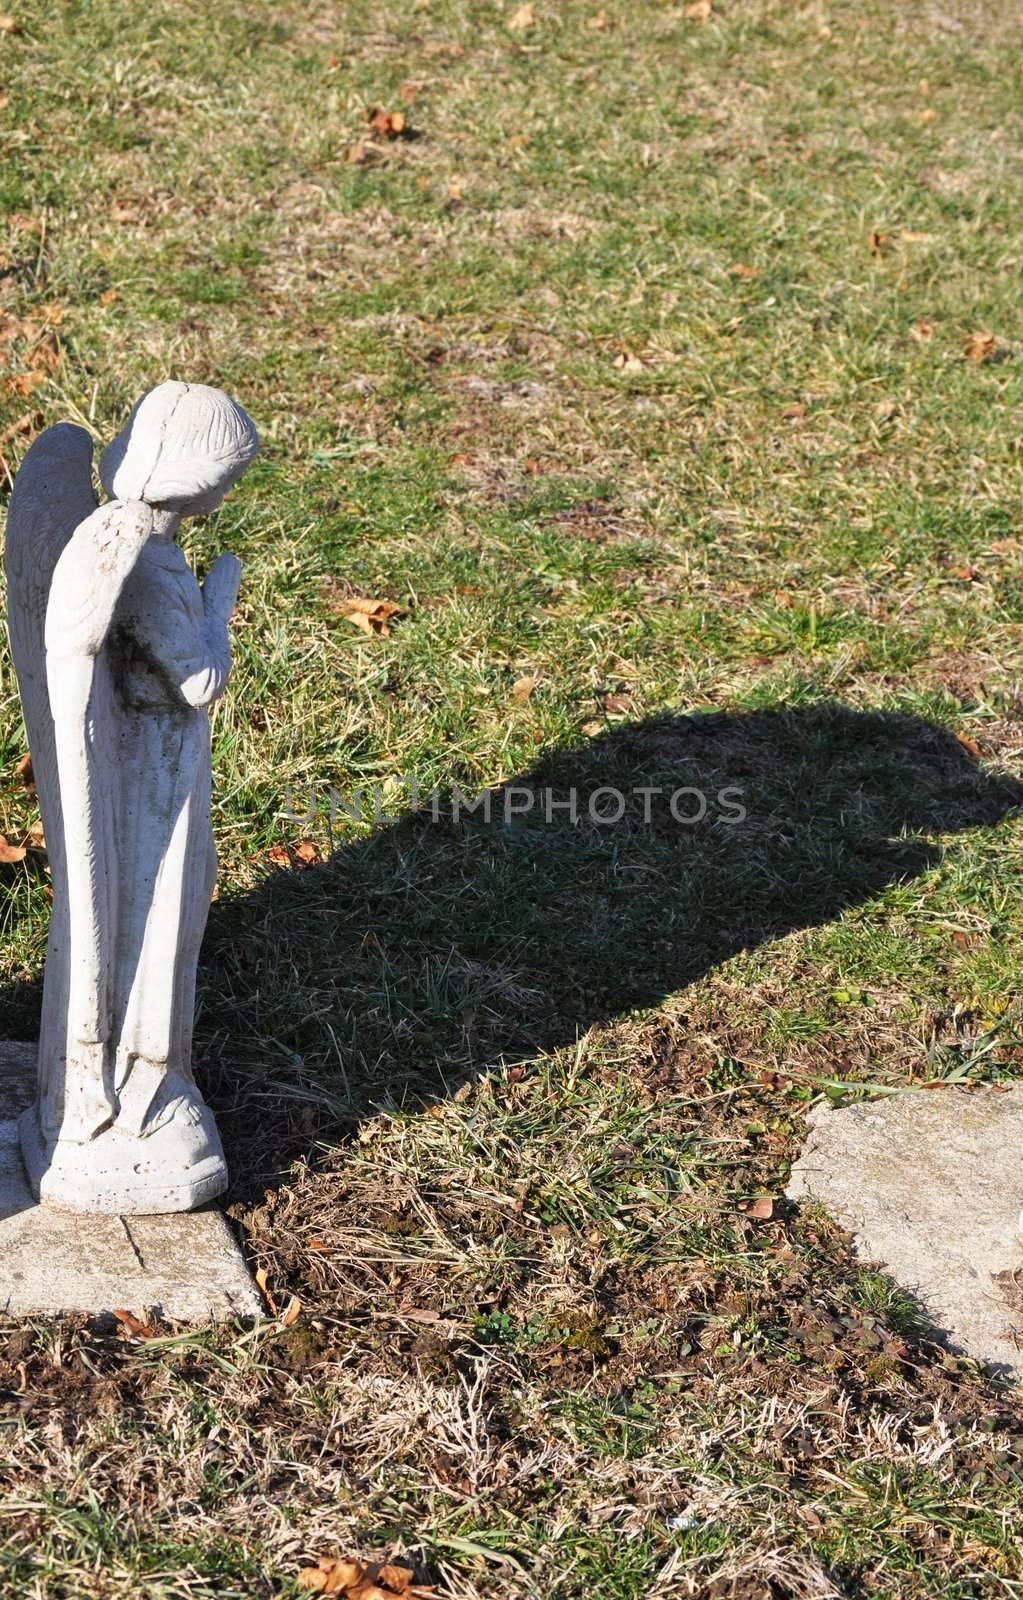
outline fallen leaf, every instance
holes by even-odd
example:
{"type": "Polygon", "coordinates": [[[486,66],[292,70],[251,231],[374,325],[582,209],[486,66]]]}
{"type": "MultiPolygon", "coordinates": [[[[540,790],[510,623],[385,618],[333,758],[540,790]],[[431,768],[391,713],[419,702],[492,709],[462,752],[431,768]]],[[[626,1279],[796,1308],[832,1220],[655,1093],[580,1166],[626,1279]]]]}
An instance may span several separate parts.
{"type": "Polygon", "coordinates": [[[14,34],[20,31],[20,26],[16,18],[10,15],[0,15],[0,33],[14,34]]]}
{"type": "Polygon", "coordinates": [[[922,231],[902,230],[900,234],[900,238],[903,242],[912,243],[927,243],[933,241],[934,236],[931,232],[922,231]]]}
{"type": "Polygon", "coordinates": [[[537,684],[538,680],[535,676],[523,676],[516,680],[511,687],[510,693],[512,700],[519,704],[523,703],[529,698],[537,684]]]}
{"type": "Polygon", "coordinates": [[[119,1323],[126,1337],[144,1339],[151,1339],[160,1336],[158,1329],[136,1317],[128,1310],[115,1308],[112,1313],[119,1323]]]}
{"type": "Polygon", "coordinates": [[[268,1275],[265,1267],[258,1267],[254,1274],[255,1280],[272,1315],[277,1315],[278,1306],[268,1287],[268,1275]]]}
{"type": "Polygon", "coordinates": [[[27,752],[15,763],[15,769],[18,775],[26,786],[34,786],[34,777],[31,754],[27,752]]]}
{"type": "Polygon", "coordinates": [[[400,111],[390,112],[380,106],[367,109],[367,120],[371,129],[378,134],[391,140],[409,136],[410,130],[405,113],[400,111]]]}
{"type": "Polygon", "coordinates": [[[759,275],[759,269],[749,264],[742,262],[737,262],[729,268],[730,274],[744,280],[756,279],[759,275]]]}
{"type": "Polygon", "coordinates": [[[399,1593],[409,1588],[414,1577],[414,1570],[395,1563],[386,1563],[379,1568],[377,1576],[379,1582],[394,1591],[399,1593]]]}
{"type": "Polygon", "coordinates": [[[879,255],[890,246],[890,235],[877,229],[870,231],[867,241],[869,252],[874,255],[879,255]]]}
{"type": "Polygon", "coordinates": [[[920,318],[913,323],[910,329],[910,335],[916,342],[924,342],[933,336],[935,329],[935,323],[929,319],[920,318]]]}
{"type": "Polygon", "coordinates": [[[107,306],[115,302],[119,297],[119,291],[115,288],[109,288],[97,297],[97,303],[103,306],[107,306]]]}
{"type": "Polygon", "coordinates": [[[964,750],[975,760],[980,760],[982,752],[979,744],[970,736],[960,732],[956,732],[955,737],[964,750]]]}
{"type": "Polygon", "coordinates": [[[629,693],[607,693],[601,697],[604,710],[611,714],[624,715],[632,708],[632,698],[629,693]]]}
{"type": "Polygon", "coordinates": [[[581,725],[580,732],[587,737],[593,737],[601,733],[605,730],[605,723],[599,719],[590,719],[581,725]]]}
{"type": "Polygon", "coordinates": [[[348,164],[359,165],[367,163],[372,157],[372,150],[364,143],[360,142],[345,148],[345,160],[348,164]]]}
{"type": "Polygon", "coordinates": [[[0,444],[17,435],[30,431],[36,421],[38,413],[34,412],[26,412],[14,420],[0,435],[0,444]]]}
{"type": "Polygon", "coordinates": [[[685,6],[684,15],[688,20],[704,23],[708,21],[712,13],[712,0],[693,0],[685,6]]]}
{"type": "Polygon", "coordinates": [[[321,861],[322,857],[319,846],[311,838],[302,838],[293,846],[293,854],[296,861],[305,867],[321,861]]]}
{"type": "Polygon", "coordinates": [[[367,635],[385,637],[390,635],[390,619],[405,615],[402,607],[387,599],[372,599],[356,595],[335,601],[334,607],[339,613],[367,635]]]}
{"type": "Polygon", "coordinates": [[[507,21],[508,28],[517,31],[527,30],[535,26],[536,20],[533,4],[527,3],[518,7],[510,16],[507,21]]]}
{"type": "Polygon", "coordinates": [[[781,413],[782,419],[791,421],[800,419],[805,416],[805,406],[799,402],[791,402],[783,407],[781,413]]]}
{"type": "Polygon", "coordinates": [[[757,1220],[768,1220],[773,1216],[774,1204],[773,1199],[768,1196],[761,1196],[748,1205],[745,1213],[749,1218],[757,1220]]]}
{"type": "Polygon", "coordinates": [[[44,828],[40,819],[31,824],[26,834],[26,844],[29,848],[44,850],[46,846],[44,828]]]}
{"type": "Polygon", "coordinates": [[[18,374],[7,382],[8,389],[24,398],[29,397],[35,390],[48,381],[48,373],[42,370],[35,368],[18,374]]]}
{"type": "Polygon", "coordinates": [[[0,864],[7,864],[20,862],[25,858],[27,851],[25,847],[11,844],[4,835],[0,834],[0,864]]]}
{"type": "Polygon", "coordinates": [[[290,1299],[288,1304],[280,1318],[281,1326],[286,1327],[293,1325],[300,1315],[301,1309],[301,1302],[298,1297],[293,1295],[290,1299]]]}
{"type": "Polygon", "coordinates": [[[983,364],[993,360],[998,350],[999,346],[997,337],[991,332],[982,330],[972,333],[965,342],[964,349],[967,359],[978,364],[983,364]]]}
{"type": "Polygon", "coordinates": [[[586,27],[596,31],[605,31],[611,26],[610,19],[605,11],[601,11],[587,19],[586,27]]]}
{"type": "Polygon", "coordinates": [[[645,370],[645,364],[641,358],[631,351],[625,351],[620,353],[614,358],[613,365],[618,369],[626,372],[637,373],[645,370]]]}
{"type": "Polygon", "coordinates": [[[414,81],[405,81],[399,87],[398,94],[400,99],[407,104],[412,104],[415,100],[419,91],[419,87],[414,81]]]}

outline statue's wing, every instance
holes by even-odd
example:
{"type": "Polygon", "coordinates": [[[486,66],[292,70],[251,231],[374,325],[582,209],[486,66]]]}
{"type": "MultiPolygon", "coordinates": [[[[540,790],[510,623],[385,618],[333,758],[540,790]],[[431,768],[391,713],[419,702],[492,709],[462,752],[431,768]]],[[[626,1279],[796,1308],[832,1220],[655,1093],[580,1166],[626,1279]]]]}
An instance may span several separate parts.
{"type": "Polygon", "coordinates": [[[44,827],[52,849],[60,849],[61,819],[53,725],[47,690],[45,654],[45,617],[53,574],[60,555],[78,525],[96,510],[96,498],[92,484],[92,442],[86,430],[64,422],[46,430],[30,447],[18,472],[8,507],[5,558],[8,586],[8,624],[12,655],[18,678],[44,827]]]}

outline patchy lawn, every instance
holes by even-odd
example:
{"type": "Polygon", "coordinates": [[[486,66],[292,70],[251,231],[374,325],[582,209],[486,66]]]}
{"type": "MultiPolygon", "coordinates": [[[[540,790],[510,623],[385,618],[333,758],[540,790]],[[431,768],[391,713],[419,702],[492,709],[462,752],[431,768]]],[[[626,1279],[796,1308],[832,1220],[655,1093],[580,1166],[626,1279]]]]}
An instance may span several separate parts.
{"type": "MultiPolygon", "coordinates": [[[[40,426],[66,416],[109,438],[140,389],[169,375],[222,383],[258,419],[266,452],[219,516],[187,533],[198,566],[226,546],[246,562],[233,687],[214,720],[215,819],[223,870],[200,975],[199,1064],[234,1166],[230,1211],[278,1306],[302,1303],[296,1320],[136,1339],[81,1320],[0,1331],[0,1558],[10,1594],[212,1600],[287,1595],[302,1562],[323,1554],[404,1555],[441,1596],[621,1600],[1023,1596],[1020,1396],[926,1340],[914,1302],[858,1263],[830,1222],[780,1199],[812,1099],[941,1082],[949,1094],[1021,1075],[1020,723],[1023,106],[1018,8],[1006,0],[862,3],[393,0],[393,4],[23,1],[0,27],[0,471],[11,474],[40,426]],[[458,804],[487,789],[491,817],[458,804]]],[[[0,867],[0,1032],[33,1037],[48,908],[45,856],[0,867]]],[[[0,657],[0,831],[19,844],[35,820],[13,673],[0,657]]]]}

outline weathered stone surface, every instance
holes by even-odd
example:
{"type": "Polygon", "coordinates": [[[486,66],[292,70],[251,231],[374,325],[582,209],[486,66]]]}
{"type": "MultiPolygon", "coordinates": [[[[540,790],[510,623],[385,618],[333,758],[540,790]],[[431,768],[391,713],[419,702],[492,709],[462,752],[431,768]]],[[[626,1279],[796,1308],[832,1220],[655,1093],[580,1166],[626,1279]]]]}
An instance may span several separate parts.
{"type": "Polygon", "coordinates": [[[821,1105],[810,1114],[811,1134],[803,1153],[794,1166],[787,1192],[793,1200],[817,1199],[836,1220],[853,1233],[860,1258],[881,1263],[892,1278],[916,1296],[952,1349],[983,1361],[1007,1375],[1023,1378],[1023,1299],[995,1281],[995,1274],[1019,1272],[1023,1284],[1023,1248],[1016,1227],[1023,1200],[1023,1085],[1004,1092],[992,1089],[913,1092],[839,1109],[821,1105]]]}
{"type": "Polygon", "coordinates": [[[63,422],[44,431],[24,456],[9,502],[5,543],[9,629],[52,876],[53,903],[44,974],[37,1096],[21,1116],[21,1146],[32,1194],[60,1209],[114,1215],[172,1213],[200,1207],[225,1189],[228,1175],[216,1124],[191,1075],[191,1044],[196,968],[216,872],[210,816],[210,707],[225,690],[230,668],[229,624],[242,572],[234,555],[220,554],[200,585],[177,542],[182,519],[212,511],[255,456],[259,444],[251,418],[223,392],[205,385],[167,382],[144,394],[99,463],[108,502],[98,506],[92,483],[92,441],[86,430],[63,422]]]}
{"type": "Polygon", "coordinates": [[[17,1315],[112,1311],[116,1308],[156,1311],[174,1320],[200,1322],[232,1315],[260,1315],[261,1301],[226,1221],[215,1207],[171,1215],[141,1216],[87,1215],[38,1204],[29,1190],[19,1149],[16,1111],[32,1102],[35,1084],[36,1046],[0,1042],[0,1101],[11,1113],[10,1120],[0,1122],[0,1312],[17,1315]]]}

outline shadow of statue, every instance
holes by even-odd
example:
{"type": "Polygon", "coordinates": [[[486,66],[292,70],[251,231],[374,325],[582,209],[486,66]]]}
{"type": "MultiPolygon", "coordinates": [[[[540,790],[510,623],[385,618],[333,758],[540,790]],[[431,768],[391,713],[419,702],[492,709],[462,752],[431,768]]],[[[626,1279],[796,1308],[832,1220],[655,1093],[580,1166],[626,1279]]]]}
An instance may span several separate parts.
{"type": "Polygon", "coordinates": [[[470,813],[456,793],[435,796],[309,866],[273,869],[250,893],[214,904],[203,954],[197,1039],[208,1092],[224,1134],[238,1198],[251,1198],[316,1141],[337,1143],[378,1106],[430,1102],[481,1070],[563,1046],[595,1023],[656,1005],[730,957],[797,929],[819,925],[941,861],[941,837],[996,823],[1023,803],[1023,784],[985,771],[952,732],[917,717],[820,704],[766,710],[654,717],[539,756],[533,768],[492,793],[470,813]]]}

